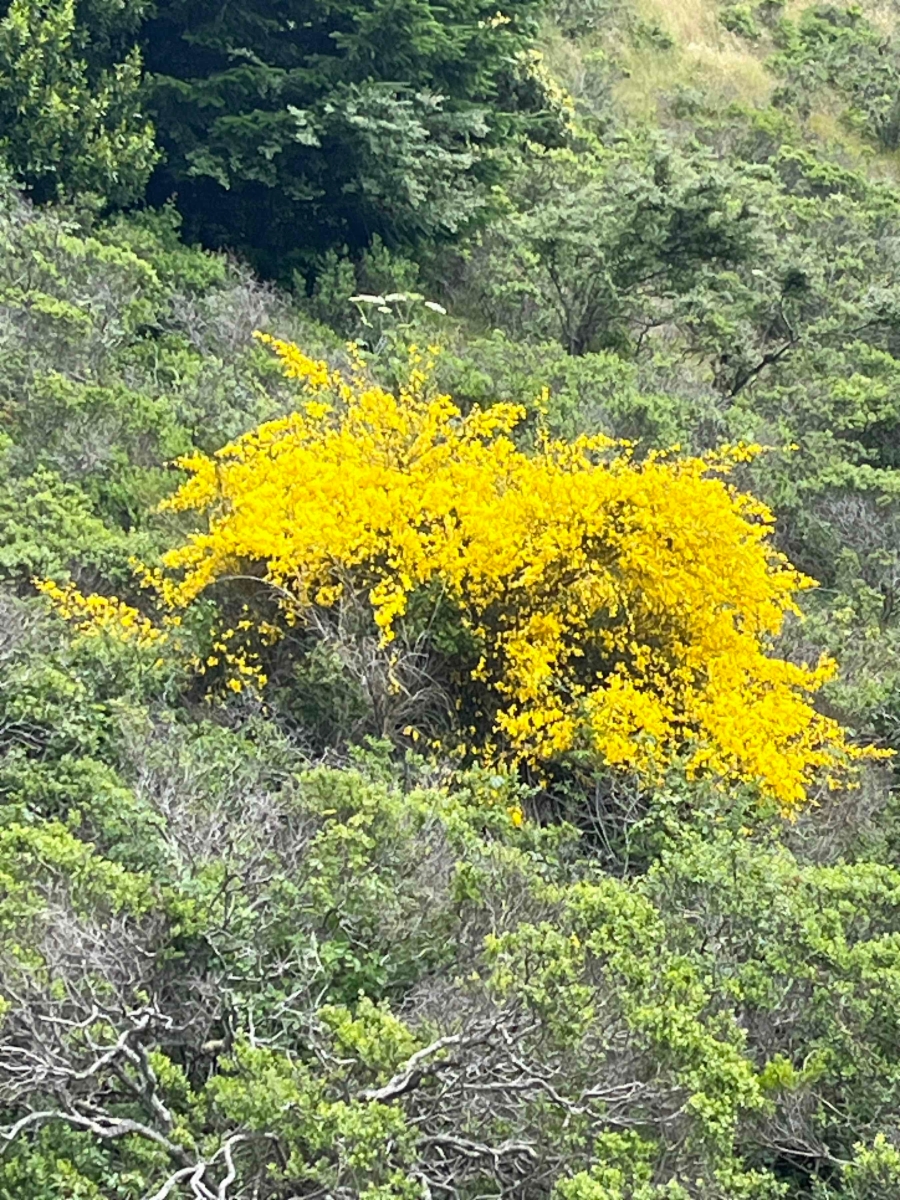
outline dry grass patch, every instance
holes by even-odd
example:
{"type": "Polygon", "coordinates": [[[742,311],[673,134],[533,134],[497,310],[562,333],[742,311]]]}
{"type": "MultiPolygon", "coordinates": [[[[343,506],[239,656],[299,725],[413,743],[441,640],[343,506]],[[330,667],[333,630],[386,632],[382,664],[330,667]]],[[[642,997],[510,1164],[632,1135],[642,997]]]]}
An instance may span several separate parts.
{"type": "Polygon", "coordinates": [[[763,54],[723,28],[718,19],[718,4],[711,0],[638,0],[638,13],[645,22],[656,25],[673,39],[674,47],[670,50],[647,47],[626,51],[624,62],[629,76],[616,87],[617,98],[631,113],[648,118],[656,115],[658,99],[679,85],[699,87],[713,98],[756,105],[768,102],[775,81],[763,64],[763,54]]]}

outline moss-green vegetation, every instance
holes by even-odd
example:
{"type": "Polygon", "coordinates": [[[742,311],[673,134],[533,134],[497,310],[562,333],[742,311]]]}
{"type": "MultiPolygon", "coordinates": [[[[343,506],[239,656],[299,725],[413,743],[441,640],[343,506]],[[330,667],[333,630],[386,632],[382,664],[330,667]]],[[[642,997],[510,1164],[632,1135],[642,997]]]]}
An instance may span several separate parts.
{"type": "Polygon", "coordinates": [[[34,587],[35,576],[160,615],[137,569],[186,539],[190,517],[157,507],[186,476],[172,463],[288,413],[304,399],[252,333],[262,329],[347,372],[355,340],[367,379],[391,388],[408,372],[408,345],[437,346],[433,381],[467,410],[499,399],[527,406],[520,439],[600,433],[635,441],[635,459],[676,444],[692,454],[744,439],[770,447],[732,477],[774,508],[777,546],[821,583],[771,651],[800,664],[833,654],[842,668],[815,701],[859,742],[900,750],[900,57],[890,5],[636,0],[334,2],[240,6],[13,0],[0,6],[0,708],[0,1200],[540,1200],[895,1200],[900,1193],[900,830],[893,763],[871,762],[847,791],[815,790],[815,802],[789,823],[745,787],[676,770],[650,785],[575,748],[540,776],[441,755],[428,740],[455,728],[440,687],[471,653],[464,628],[429,624],[433,596],[414,599],[422,640],[384,648],[365,605],[326,608],[268,650],[271,686],[215,691],[197,672],[245,601],[266,605],[252,577],[213,588],[166,640],[79,633],[34,587]]]}

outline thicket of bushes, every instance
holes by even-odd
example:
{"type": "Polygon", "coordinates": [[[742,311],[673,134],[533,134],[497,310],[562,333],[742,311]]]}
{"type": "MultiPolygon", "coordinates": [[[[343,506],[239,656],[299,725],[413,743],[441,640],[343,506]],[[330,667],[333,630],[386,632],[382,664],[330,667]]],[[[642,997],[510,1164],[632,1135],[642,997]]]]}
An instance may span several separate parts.
{"type": "Polygon", "coordinates": [[[682,48],[664,20],[619,0],[509,5],[406,3],[256,4],[218,14],[204,5],[11,0],[0,16],[0,496],[0,1200],[434,1200],[508,1196],[529,1200],[893,1200],[900,1192],[900,831],[891,750],[900,750],[900,200],[894,173],[895,46],[872,11],[819,5],[786,19],[776,4],[709,7],[724,46],[768,64],[771,100],[750,104],[673,69],[682,48]],[[664,77],[652,122],[630,111],[621,96],[639,55],[664,77]],[[691,460],[743,443],[722,483],[691,460]],[[805,616],[781,618],[798,580],[780,554],[821,584],[798,594],[805,616]],[[845,742],[856,750],[855,773],[815,770],[845,742]],[[292,379],[254,331],[280,339],[292,379]]]}

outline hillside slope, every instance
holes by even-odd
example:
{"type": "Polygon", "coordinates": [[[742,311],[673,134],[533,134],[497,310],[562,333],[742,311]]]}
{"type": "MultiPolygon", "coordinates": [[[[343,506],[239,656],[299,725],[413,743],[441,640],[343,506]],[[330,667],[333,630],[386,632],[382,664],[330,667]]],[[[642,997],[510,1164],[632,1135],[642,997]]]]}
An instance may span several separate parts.
{"type": "Polygon", "coordinates": [[[0,1200],[895,1200],[900,1194],[900,412],[900,55],[894,6],[587,0],[509,6],[357,3],[267,6],[51,4],[15,0],[0,14],[0,378],[0,1200]],[[328,154],[341,168],[317,192],[328,154]]]}

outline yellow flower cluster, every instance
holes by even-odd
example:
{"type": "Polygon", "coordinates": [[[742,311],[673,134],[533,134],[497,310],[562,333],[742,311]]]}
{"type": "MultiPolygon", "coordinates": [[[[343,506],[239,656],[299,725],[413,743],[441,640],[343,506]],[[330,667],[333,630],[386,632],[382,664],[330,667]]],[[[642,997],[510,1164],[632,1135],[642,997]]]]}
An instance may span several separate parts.
{"type": "MultiPolygon", "coordinates": [[[[52,581],[34,579],[35,588],[50,600],[56,613],[72,625],[79,637],[92,638],[106,636],[139,649],[168,647],[175,650],[199,675],[208,675],[213,668],[221,668],[220,677],[226,689],[237,694],[247,691],[260,692],[268,680],[260,663],[259,652],[243,643],[251,630],[260,644],[273,645],[280,632],[264,623],[253,623],[245,617],[232,628],[213,630],[210,653],[204,657],[185,655],[185,647],[179,634],[182,618],[176,613],[165,613],[160,624],[156,624],[137,609],[116,598],[96,594],[84,595],[72,584],[60,585],[52,581]]],[[[160,578],[144,570],[144,583],[160,578]]]]}
{"type": "Polygon", "coordinates": [[[269,681],[261,665],[258,652],[243,643],[253,629],[265,644],[272,644],[277,638],[277,632],[267,625],[262,630],[245,616],[232,627],[215,631],[210,653],[205,660],[195,660],[194,666],[203,673],[210,669],[221,667],[225,670],[225,687],[237,695],[249,688],[255,691],[261,691],[269,681]]]}
{"type": "Polygon", "coordinates": [[[34,580],[35,585],[39,591],[50,599],[57,613],[72,624],[81,636],[92,637],[107,635],[119,641],[129,643],[142,648],[162,644],[167,638],[167,633],[134,608],[117,599],[94,594],[85,596],[72,583],[62,586],[48,580],[34,580]]]}
{"type": "Polygon", "coordinates": [[[574,748],[590,748],[602,762],[656,778],[677,759],[689,770],[756,784],[790,813],[803,802],[817,774],[833,781],[852,758],[871,753],[850,747],[839,725],[815,711],[810,699],[835,670],[829,661],[811,669],[771,657],[770,645],[801,589],[811,586],[770,544],[772,517],[765,507],[728,484],[728,470],[757,451],[742,445],[699,459],[657,453],[638,463],[629,446],[598,437],[562,442],[540,435],[527,451],[512,436],[525,411],[507,403],[463,414],[448,397],[429,390],[427,364],[413,351],[407,382],[394,394],[371,383],[358,364],[345,375],[303,355],[296,346],[265,338],[306,393],[301,411],[263,425],[210,457],[195,455],[181,462],[191,476],[167,506],[206,514],[206,527],[165,557],[160,593],[173,610],[190,604],[218,579],[247,570],[271,584],[287,621],[338,602],[348,587],[366,594],[384,645],[392,641],[418,591],[438,588],[481,657],[460,685],[461,707],[478,740],[504,747],[511,758],[540,763],[574,748]],[[473,694],[481,707],[472,719],[473,694]]]}

